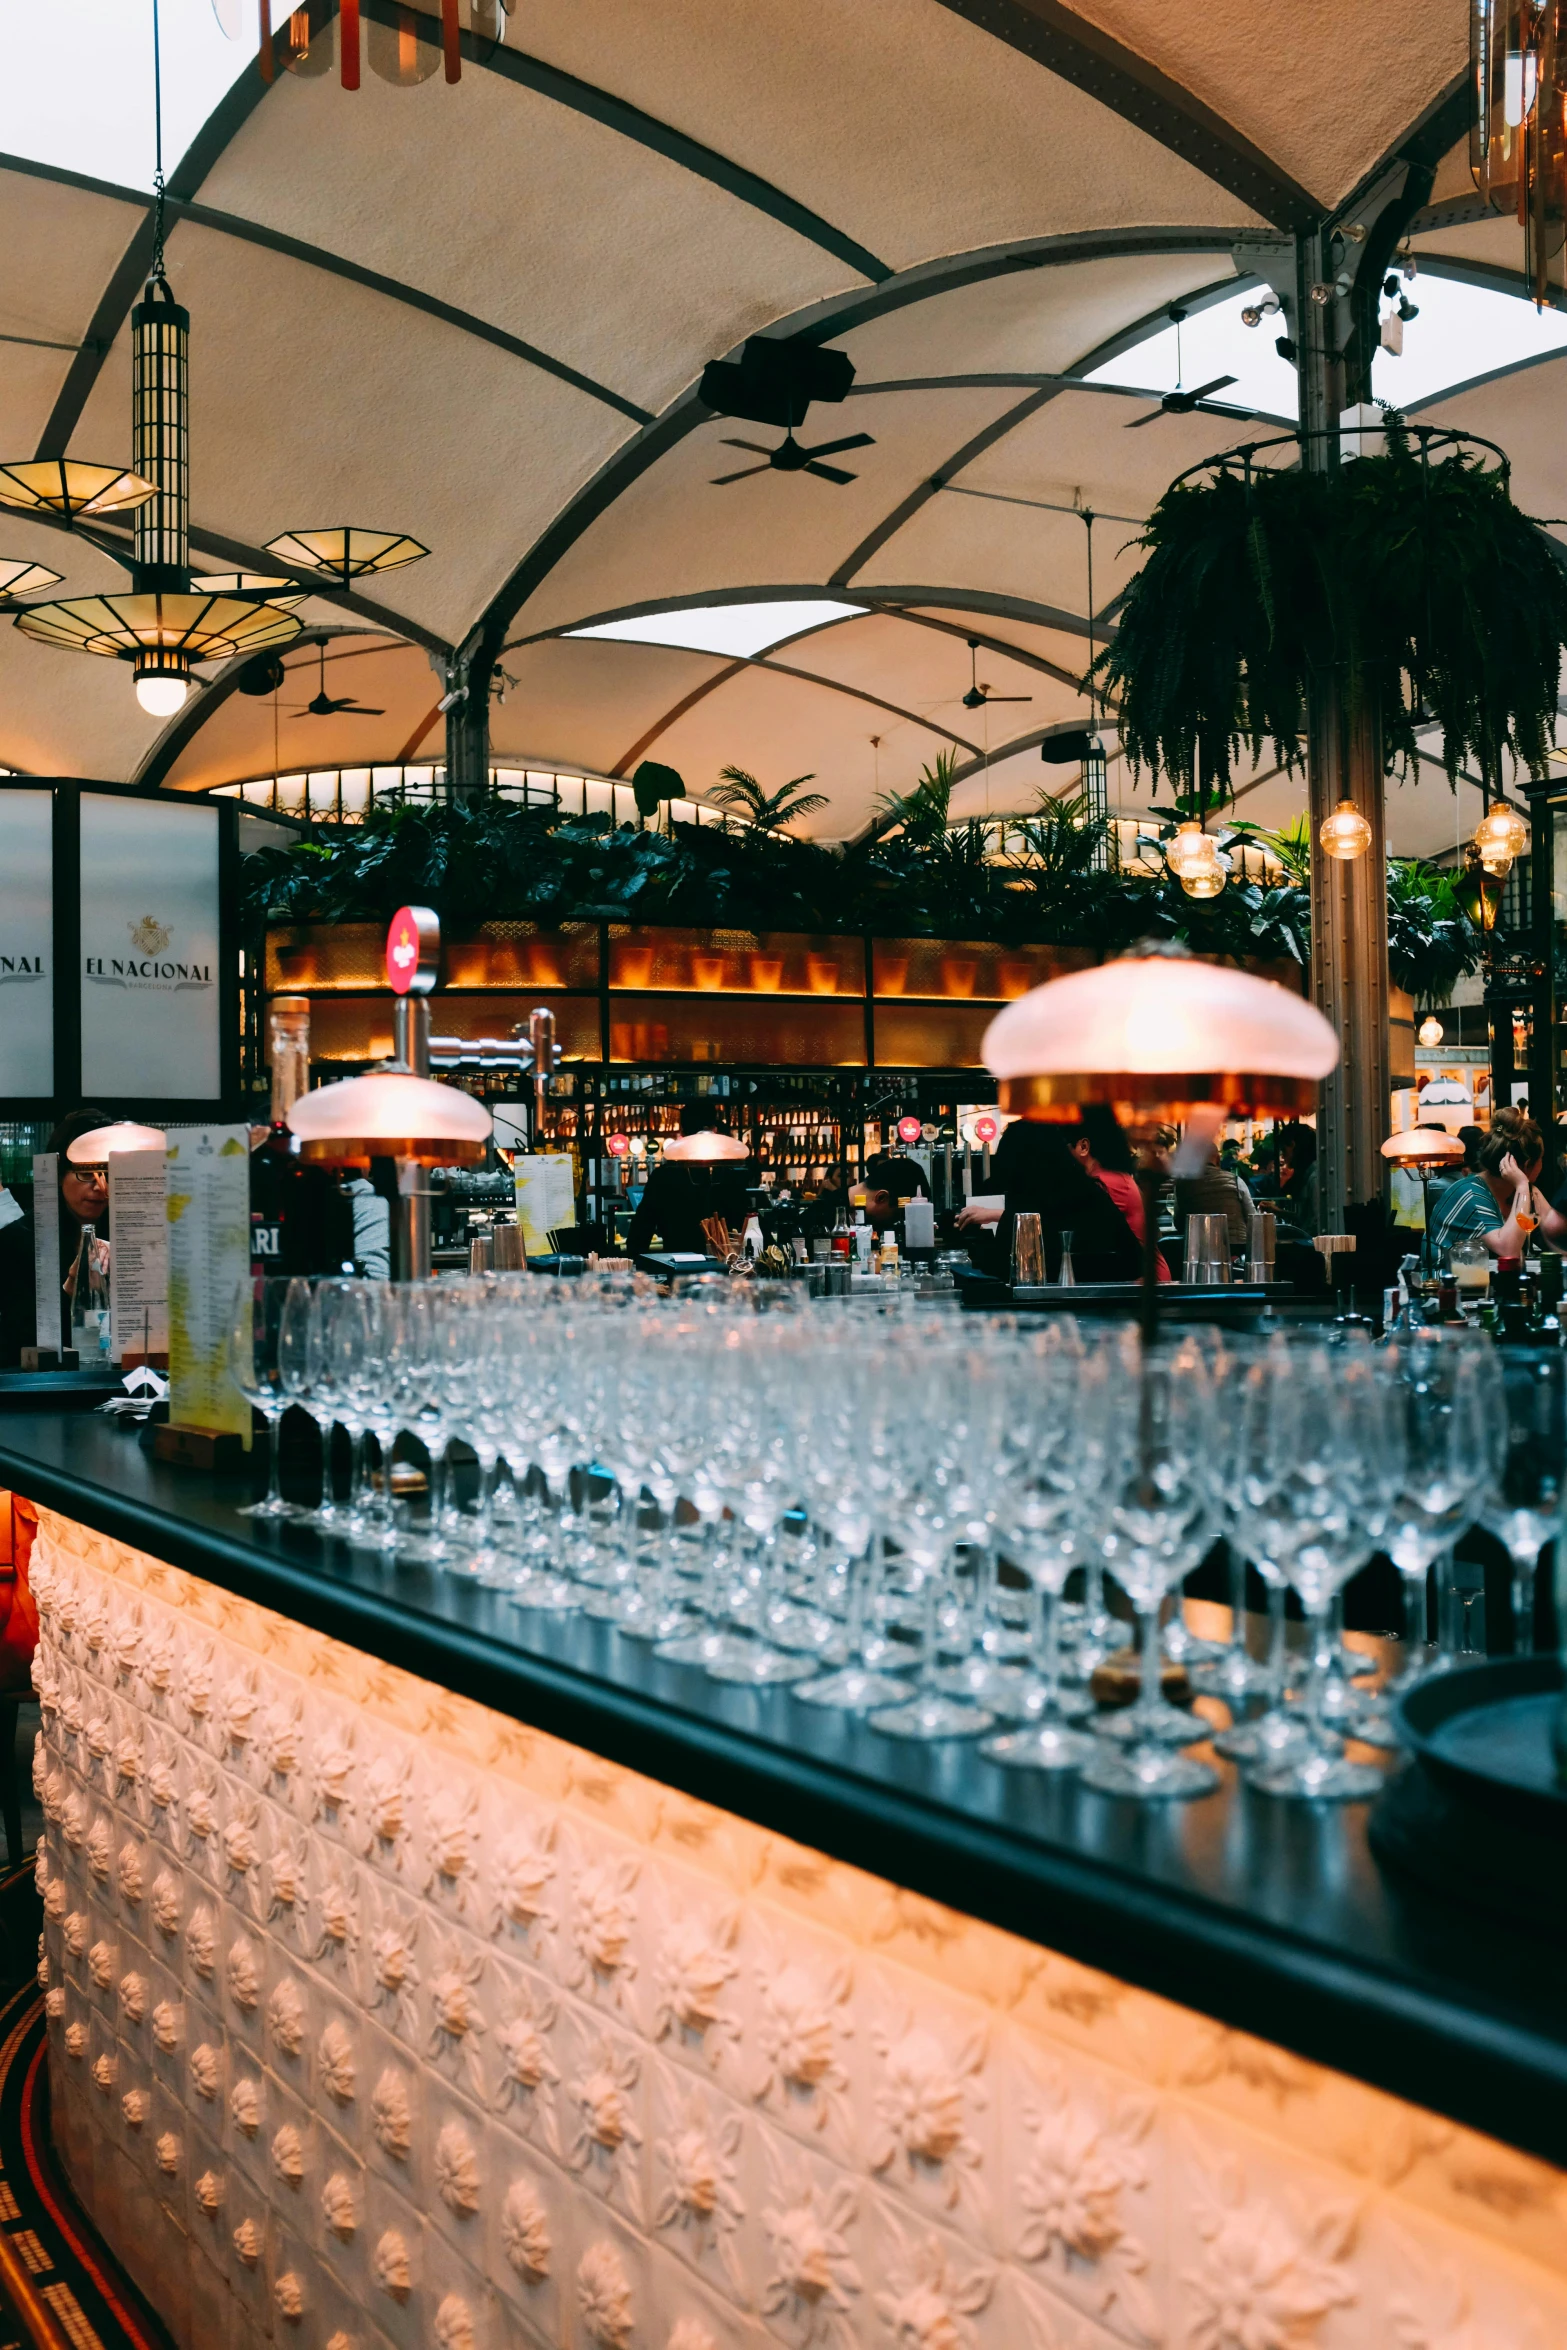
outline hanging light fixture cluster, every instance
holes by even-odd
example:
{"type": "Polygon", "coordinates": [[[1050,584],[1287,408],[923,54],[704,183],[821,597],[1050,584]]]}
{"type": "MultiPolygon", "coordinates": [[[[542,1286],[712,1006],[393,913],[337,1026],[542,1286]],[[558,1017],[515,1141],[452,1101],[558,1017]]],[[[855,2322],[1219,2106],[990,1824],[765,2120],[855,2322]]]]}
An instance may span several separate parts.
{"type": "Polygon", "coordinates": [[[1567,227],[1567,0],[1473,0],[1469,12],[1473,103],[1470,140],[1471,171],[1478,191],[1494,211],[1514,214],[1525,232],[1525,268],[1537,306],[1547,301],[1549,262],[1561,251],[1567,227]]]}
{"type": "Polygon", "coordinates": [[[1187,895],[1200,900],[1215,898],[1221,893],[1228,879],[1229,868],[1214,839],[1197,820],[1188,820],[1179,824],[1174,835],[1163,844],[1166,868],[1175,875],[1187,895]]]}
{"type": "Polygon", "coordinates": [[[1485,871],[1495,879],[1505,878],[1516,858],[1524,853],[1529,844],[1529,828],[1521,815],[1500,798],[1487,807],[1473,837],[1474,846],[1485,871]]]}
{"type": "Polygon", "coordinates": [[[269,547],[295,576],[242,572],[192,577],[189,559],[189,314],[176,300],[164,266],[165,197],[161,133],[161,67],[156,4],[153,13],[156,164],[153,259],[142,297],[132,311],[132,465],[125,469],[68,458],[0,463],[0,505],[51,517],[123,563],[124,556],[83,524],[131,516],[130,591],[23,604],[21,598],[60,583],[60,575],[38,565],[0,559],[0,607],[10,606],[18,629],[38,642],[128,662],[133,668],[137,699],[149,715],[166,719],[183,707],[195,665],[266,651],[298,638],[302,625],[294,610],[311,590],[298,573],[319,578],[325,590],[346,590],[359,575],[415,561],[429,550],[406,535],[345,527],[287,533],[269,547]]]}
{"type": "Polygon", "coordinates": [[[258,65],[262,80],[271,84],[280,69],[308,79],[327,76],[333,64],[333,25],[337,22],[336,55],[340,85],[346,90],[359,90],[366,49],[371,72],[393,87],[410,87],[431,78],[439,64],[449,85],[461,79],[463,18],[466,14],[471,53],[483,61],[503,42],[511,0],[438,0],[439,41],[430,39],[431,15],[424,9],[405,4],[377,7],[362,30],[362,0],[309,0],[278,17],[271,0],[259,0],[258,65]]]}

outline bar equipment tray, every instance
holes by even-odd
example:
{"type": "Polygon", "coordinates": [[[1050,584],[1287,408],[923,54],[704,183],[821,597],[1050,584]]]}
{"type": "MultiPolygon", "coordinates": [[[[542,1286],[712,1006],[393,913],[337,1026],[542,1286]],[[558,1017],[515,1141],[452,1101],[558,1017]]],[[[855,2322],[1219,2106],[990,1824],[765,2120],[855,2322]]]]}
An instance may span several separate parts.
{"type": "Polygon", "coordinates": [[[1446,1899],[1505,1916],[1552,1935],[1567,1934],[1567,1786],[1557,1776],[1551,1729],[1565,1683],[1562,1659],[1548,1655],[1497,1659],[1432,1676],[1403,1698],[1398,1713],[1411,1758],[1379,1799],[1369,1820],[1370,1841],[1379,1859],[1417,1878],[1446,1899]]]}

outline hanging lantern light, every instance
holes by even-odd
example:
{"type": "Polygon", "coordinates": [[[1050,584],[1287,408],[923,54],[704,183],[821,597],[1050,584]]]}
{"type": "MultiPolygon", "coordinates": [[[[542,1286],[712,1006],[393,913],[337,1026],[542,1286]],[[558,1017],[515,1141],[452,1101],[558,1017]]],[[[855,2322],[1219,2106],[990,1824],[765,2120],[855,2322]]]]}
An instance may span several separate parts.
{"type": "Polygon", "coordinates": [[[1442,1043],[1445,1033],[1443,1023],[1433,1015],[1428,1015],[1420,1025],[1417,1034],[1418,1041],[1423,1048],[1434,1049],[1442,1043]]]}
{"type": "Polygon", "coordinates": [[[373,573],[401,567],[424,557],[430,549],[408,535],[353,527],[335,527],[287,532],[267,543],[266,551],[292,569],[324,573],[340,588],[347,589],[354,579],[373,573]]]}
{"type": "Polygon", "coordinates": [[[1222,892],[1228,877],[1228,865],[1219,852],[1215,842],[1197,821],[1193,820],[1180,823],[1174,836],[1164,844],[1165,865],[1177,878],[1186,894],[1197,899],[1212,899],[1222,892]]]}
{"type": "Polygon", "coordinates": [[[1525,271],[1537,308],[1547,301],[1549,261],[1562,249],[1567,222],[1567,118],[1562,97],[1567,87],[1567,0],[1475,0],[1469,11],[1472,96],[1470,159],[1475,186],[1493,211],[1515,216],[1525,231],[1525,271]]]}
{"type": "Polygon", "coordinates": [[[59,584],[61,576],[41,565],[24,560],[0,560],[0,604],[8,603],[18,596],[37,593],[59,584]]]}
{"type": "Polygon", "coordinates": [[[1341,861],[1352,861],[1367,853],[1373,837],[1371,824],[1347,797],[1340,801],[1334,810],[1320,825],[1318,839],[1326,855],[1341,861]]]}
{"type": "Polygon", "coordinates": [[[155,496],[154,485],[125,468],[72,459],[0,462],[0,505],[60,517],[68,527],[79,518],[109,517],[129,511],[155,496]]]}
{"type": "Polygon", "coordinates": [[[1503,800],[1497,800],[1485,811],[1474,835],[1474,845],[1487,872],[1497,878],[1505,877],[1517,857],[1525,853],[1529,844],[1529,831],[1525,820],[1503,800]]]}

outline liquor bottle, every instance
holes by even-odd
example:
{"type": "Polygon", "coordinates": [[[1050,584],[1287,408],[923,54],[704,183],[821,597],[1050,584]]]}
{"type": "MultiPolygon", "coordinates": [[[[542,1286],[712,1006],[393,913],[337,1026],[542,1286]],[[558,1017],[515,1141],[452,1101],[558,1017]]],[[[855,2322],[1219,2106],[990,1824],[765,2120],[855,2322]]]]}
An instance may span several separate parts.
{"type": "Polygon", "coordinates": [[[83,1224],[73,1276],[71,1314],[71,1343],[77,1350],[79,1366],[86,1368],[108,1361],[110,1346],[110,1307],[106,1255],[100,1256],[94,1223],[83,1224]]]}

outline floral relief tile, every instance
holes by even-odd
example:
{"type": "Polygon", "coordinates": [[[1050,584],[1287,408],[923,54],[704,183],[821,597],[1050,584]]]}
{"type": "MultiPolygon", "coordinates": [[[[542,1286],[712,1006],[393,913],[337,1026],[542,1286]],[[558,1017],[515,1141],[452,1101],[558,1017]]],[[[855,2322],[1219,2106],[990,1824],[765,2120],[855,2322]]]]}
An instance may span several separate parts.
{"type": "Polygon", "coordinates": [[[575,2002],[562,2002],[559,2042],[561,2053],[560,2140],[563,2165],[587,2191],[625,2215],[633,2225],[642,2226],[645,2207],[644,2177],[645,2121],[644,2058],[640,2044],[599,2015],[575,2002]]]}
{"type": "Polygon", "coordinates": [[[360,1961],[356,1971],[359,1996],[367,2014],[406,2045],[410,2051],[421,2054],[424,2035],[420,1991],[424,1973],[426,1912],[401,1893],[379,1884],[368,1871],[359,1878],[360,1961]]]}
{"type": "Polygon", "coordinates": [[[444,2079],[478,2102],[489,2103],[497,2056],[490,2019],[493,2012],[493,1961],[487,1945],[438,1919],[431,1924],[426,1943],[426,1971],[420,1995],[424,2029],[423,2051],[426,2061],[444,2079]]]}
{"type": "Polygon", "coordinates": [[[422,2203],[430,2189],[426,2105],[427,2075],[405,2046],[371,2024],[363,2026],[364,2144],[367,2165],[403,2193],[422,2203]]]}
{"type": "Polygon", "coordinates": [[[491,2108],[508,2129],[558,2160],[562,2155],[562,2082],[558,2036],[561,1998],[543,1973],[495,1954],[489,1964],[491,2060],[488,2091],[491,2108]]]}
{"type": "Polygon", "coordinates": [[[478,2257],[475,2250],[483,2235],[483,2203],[495,2189],[487,2120],[474,2106],[432,2079],[426,2086],[427,2187],[423,2206],[429,2225],[468,2258],[478,2257]]]}
{"type": "Polygon", "coordinates": [[[428,2350],[431,2338],[426,2293],[426,2226],[415,2208],[373,2173],[366,2173],[366,2210],[367,2316],[398,2350],[428,2350]]]}
{"type": "Polygon", "coordinates": [[[547,1968],[556,1963],[562,1889],[558,1857],[559,1815],[552,1809],[520,1809],[514,1800],[496,1796],[480,1862],[480,1924],[502,1951],[547,1968]]]}
{"type": "Polygon", "coordinates": [[[852,2158],[856,2116],[848,2065],[855,2034],[856,1954],[839,1940],[802,1928],[784,1914],[756,1903],[746,1911],[746,2026],[738,2064],[740,2092],[783,2127],[843,2161],[852,2158]]]}
{"type": "Polygon", "coordinates": [[[565,2329],[562,2339],[576,2350],[643,2350],[643,2344],[659,2342],[653,2260],[645,2239],[591,2197],[567,2185],[562,2201],[561,2291],[565,2329]]]}
{"type": "Polygon", "coordinates": [[[491,2183],[484,2204],[484,2270],[508,2305],[536,2339],[552,2344],[563,2340],[566,2284],[564,2214],[572,2193],[560,2169],[504,2131],[491,2134],[491,2183]]]}
{"type": "Polygon", "coordinates": [[[313,2186],[307,2232],[320,2259],[333,2276],[362,2303],[368,2293],[367,2171],[354,2152],[323,2125],[318,2134],[318,2174],[313,2186]]]}
{"type": "MultiPolygon", "coordinates": [[[[282,2116],[276,2114],[277,2085],[271,2082],[247,2050],[230,2049],[224,2074],[222,2141],[237,2165],[267,2198],[272,2193],[271,2140],[282,2116]]],[[[202,2045],[219,2054],[210,2041],[192,2049],[192,2081],[198,2087],[195,2077],[199,2064],[204,2075],[207,2068],[199,2056],[202,2045]]]]}
{"type": "Polygon", "coordinates": [[[568,1889],[562,1933],[555,1962],[561,1982],[585,2002],[636,2027],[640,2018],[639,1991],[642,1857],[622,1841],[585,1832],[575,1823],[562,1835],[563,1859],[568,1889]]]}
{"type": "Polygon", "coordinates": [[[1196,2133],[1184,2116],[1171,2125],[1169,2170],[1171,2273],[1166,2308],[1176,2313],[1193,2350],[1226,2350],[1227,2338],[1279,2344],[1290,2350],[1297,2339],[1328,2350],[1336,2341],[1373,2350],[1356,2250],[1365,2203],[1341,2177],[1269,2147],[1239,2129],[1196,2133]]]}
{"type": "Polygon", "coordinates": [[[648,2036],[672,2058],[705,2076],[729,2075],[737,2080],[741,2035],[740,1937],[742,1909],[738,1903],[714,1899],[708,1886],[684,1870],[664,1869],[653,1875],[639,1937],[646,1959],[642,2006],[648,2036]]]}
{"type": "Polygon", "coordinates": [[[427,2301],[431,2350],[507,2350],[508,2336],[515,2337],[486,2278],[444,2242],[433,2236],[427,2238],[427,2301]]]}
{"type": "Polygon", "coordinates": [[[706,2278],[714,2288],[743,2305],[762,2230],[755,2212],[746,2114],[733,2100],[659,2057],[648,2059],[648,2120],[651,2167],[646,2228],[652,2240],[706,2278]]]}
{"type": "Polygon", "coordinates": [[[1367,2345],[1384,2340],[1403,2350],[1551,2350],[1567,2337],[1567,2286],[1517,2265],[1467,2259],[1445,2230],[1372,2213],[1361,2249],[1371,2282],[1367,2297],[1367,2345]]]}
{"type": "Polygon", "coordinates": [[[867,2224],[872,2190],[864,2180],[812,2154],[775,2130],[759,2134],[760,2168],[758,2207],[764,2248],[752,2274],[759,2314],[768,2333],[794,2350],[847,2350],[850,2344],[871,2339],[867,2326],[867,2224]]]}
{"type": "Polygon", "coordinates": [[[1063,2302],[1122,2339],[1137,2344],[1160,2341],[1167,2295],[1164,2119],[1156,2093],[1073,2052],[1039,2053],[1009,2036],[1002,2067],[1004,2112],[999,2165],[1004,2192],[1002,2246],[1012,2262],[1052,2301],[1063,2302]]]}
{"type": "Polygon", "coordinates": [[[982,2010],[965,2000],[941,1999],[900,1969],[865,1962],[852,2067],[859,2104],[862,2154],[866,2169],[884,2185],[931,2214],[965,2222],[989,2239],[996,2224],[987,2179],[995,2177],[997,2165],[985,2160],[997,2124],[990,2060],[993,2026],[982,2010]]]}
{"type": "Polygon", "coordinates": [[[310,2028],[313,2035],[312,2066],[316,2107],[338,2139],[358,2151],[364,2150],[370,2089],[369,2064],[370,2038],[360,2011],[325,1984],[315,1984],[310,2028]]]}

